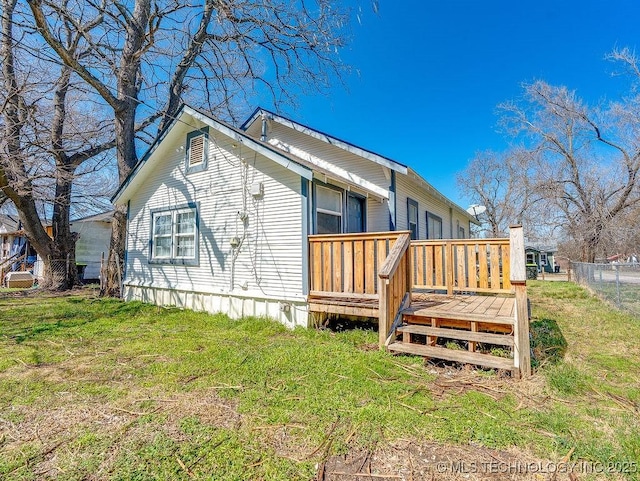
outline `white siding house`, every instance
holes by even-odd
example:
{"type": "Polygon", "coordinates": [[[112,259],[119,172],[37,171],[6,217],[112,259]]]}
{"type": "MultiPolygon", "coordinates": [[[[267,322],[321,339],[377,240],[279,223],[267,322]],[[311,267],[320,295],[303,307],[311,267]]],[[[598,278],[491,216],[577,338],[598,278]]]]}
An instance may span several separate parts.
{"type": "Polygon", "coordinates": [[[114,196],[114,203],[128,206],[128,232],[123,297],[166,305],[174,305],[212,312],[222,311],[233,317],[264,314],[288,325],[307,325],[308,261],[308,235],[315,233],[406,230],[408,225],[407,198],[417,201],[418,236],[426,239],[427,212],[442,218],[442,237],[452,237],[451,225],[461,225],[467,235],[471,216],[440,194],[412,170],[403,165],[259,108],[239,130],[191,107],[183,106],[176,119],[159,137],[114,196]]]}
{"type": "Polygon", "coordinates": [[[100,278],[101,259],[103,255],[108,256],[110,246],[111,232],[111,223],[113,215],[113,211],[110,211],[78,219],[71,221],[70,226],[72,232],[77,233],[76,250],[75,255],[76,263],[82,270],[82,280],[87,281],[94,281],[100,278]]]}

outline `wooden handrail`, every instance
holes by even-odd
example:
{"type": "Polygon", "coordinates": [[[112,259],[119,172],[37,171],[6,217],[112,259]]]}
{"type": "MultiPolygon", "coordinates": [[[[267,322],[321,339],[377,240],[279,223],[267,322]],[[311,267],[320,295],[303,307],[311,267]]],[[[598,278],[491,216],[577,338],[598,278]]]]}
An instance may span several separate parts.
{"type": "Polygon", "coordinates": [[[379,316],[379,345],[381,349],[385,347],[390,328],[402,316],[401,312],[411,304],[411,262],[410,249],[411,241],[409,232],[404,232],[396,241],[378,272],[379,316]]]}
{"type": "Polygon", "coordinates": [[[395,232],[361,233],[337,234],[317,234],[309,235],[308,238],[309,242],[320,242],[339,241],[362,240],[375,240],[383,238],[388,239],[396,239],[406,231],[393,231],[395,232]]]}
{"type": "Polygon", "coordinates": [[[378,274],[380,278],[387,279],[393,275],[397,269],[403,255],[408,248],[411,242],[410,233],[403,233],[397,240],[380,269],[378,274]]]}

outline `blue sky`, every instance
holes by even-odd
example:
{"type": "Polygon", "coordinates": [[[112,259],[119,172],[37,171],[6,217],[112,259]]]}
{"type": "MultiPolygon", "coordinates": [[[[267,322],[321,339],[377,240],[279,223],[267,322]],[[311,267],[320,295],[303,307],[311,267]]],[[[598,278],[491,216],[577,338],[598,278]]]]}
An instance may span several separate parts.
{"type": "Polygon", "coordinates": [[[285,113],[300,122],[412,166],[443,193],[465,207],[469,203],[458,195],[454,176],[464,168],[475,152],[488,149],[501,150],[507,146],[507,140],[497,130],[496,104],[520,96],[522,82],[543,79],[554,85],[566,85],[588,101],[618,98],[629,85],[625,79],[611,76],[617,67],[603,57],[615,47],[640,47],[640,2],[636,0],[528,1],[508,0],[379,0],[379,13],[375,14],[367,0],[352,0],[354,12],[362,6],[361,22],[353,19],[351,44],[342,54],[343,60],[355,70],[346,80],[348,91],[336,84],[329,97],[309,96],[301,97],[295,111],[285,113]]]}

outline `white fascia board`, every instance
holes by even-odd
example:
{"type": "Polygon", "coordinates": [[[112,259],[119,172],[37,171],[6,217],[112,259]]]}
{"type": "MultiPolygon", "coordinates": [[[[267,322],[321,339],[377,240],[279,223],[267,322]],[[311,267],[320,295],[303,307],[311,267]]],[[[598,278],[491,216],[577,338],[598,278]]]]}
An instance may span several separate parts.
{"type": "Polygon", "coordinates": [[[312,181],[313,175],[312,170],[306,167],[296,163],[275,151],[270,150],[262,144],[255,141],[248,136],[241,134],[221,123],[186,106],[185,107],[185,112],[204,123],[212,127],[221,133],[237,141],[246,145],[253,150],[261,154],[289,170],[294,172],[304,178],[312,181]]]}
{"type": "MultiPolygon", "coordinates": [[[[316,139],[335,146],[395,171],[406,175],[408,171],[408,167],[381,156],[336,138],[292,121],[272,113],[265,111],[264,113],[271,119],[287,127],[316,139]]],[[[261,113],[256,113],[251,120],[245,123],[247,127],[256,120],[261,113]]]]}
{"type": "Polygon", "coordinates": [[[352,186],[358,187],[383,199],[389,199],[389,191],[355,174],[311,154],[299,148],[286,143],[276,138],[268,139],[269,144],[275,147],[291,154],[306,162],[318,167],[321,173],[352,186]]]}
{"type": "Polygon", "coordinates": [[[409,178],[411,178],[419,184],[426,188],[429,192],[447,205],[466,217],[468,220],[477,225],[480,225],[480,223],[475,217],[471,215],[458,205],[445,196],[434,187],[415,171],[409,167],[409,178]]]}
{"type": "Polygon", "coordinates": [[[313,180],[313,173],[311,169],[296,163],[275,151],[273,151],[248,137],[240,134],[233,129],[185,105],[184,105],[179,114],[154,142],[151,147],[125,180],[111,200],[114,205],[126,203],[130,196],[129,191],[137,185],[146,176],[142,173],[150,170],[151,158],[162,142],[168,133],[184,114],[187,114],[235,140],[246,145],[250,148],[289,170],[309,180],[313,180]]]}

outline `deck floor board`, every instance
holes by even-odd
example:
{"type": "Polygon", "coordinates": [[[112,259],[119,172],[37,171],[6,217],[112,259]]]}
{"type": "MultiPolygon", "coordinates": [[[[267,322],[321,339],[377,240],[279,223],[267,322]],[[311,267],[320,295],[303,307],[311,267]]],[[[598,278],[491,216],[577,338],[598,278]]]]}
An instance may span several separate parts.
{"type": "MultiPolygon", "coordinates": [[[[411,307],[404,312],[408,315],[415,317],[437,317],[442,316],[453,320],[458,314],[461,320],[470,320],[477,319],[477,321],[513,324],[515,301],[514,297],[475,295],[455,295],[420,293],[413,293],[411,307]]],[[[310,312],[342,313],[346,310],[353,312],[359,309],[377,318],[378,300],[374,299],[322,296],[309,296],[310,312]]]]}

